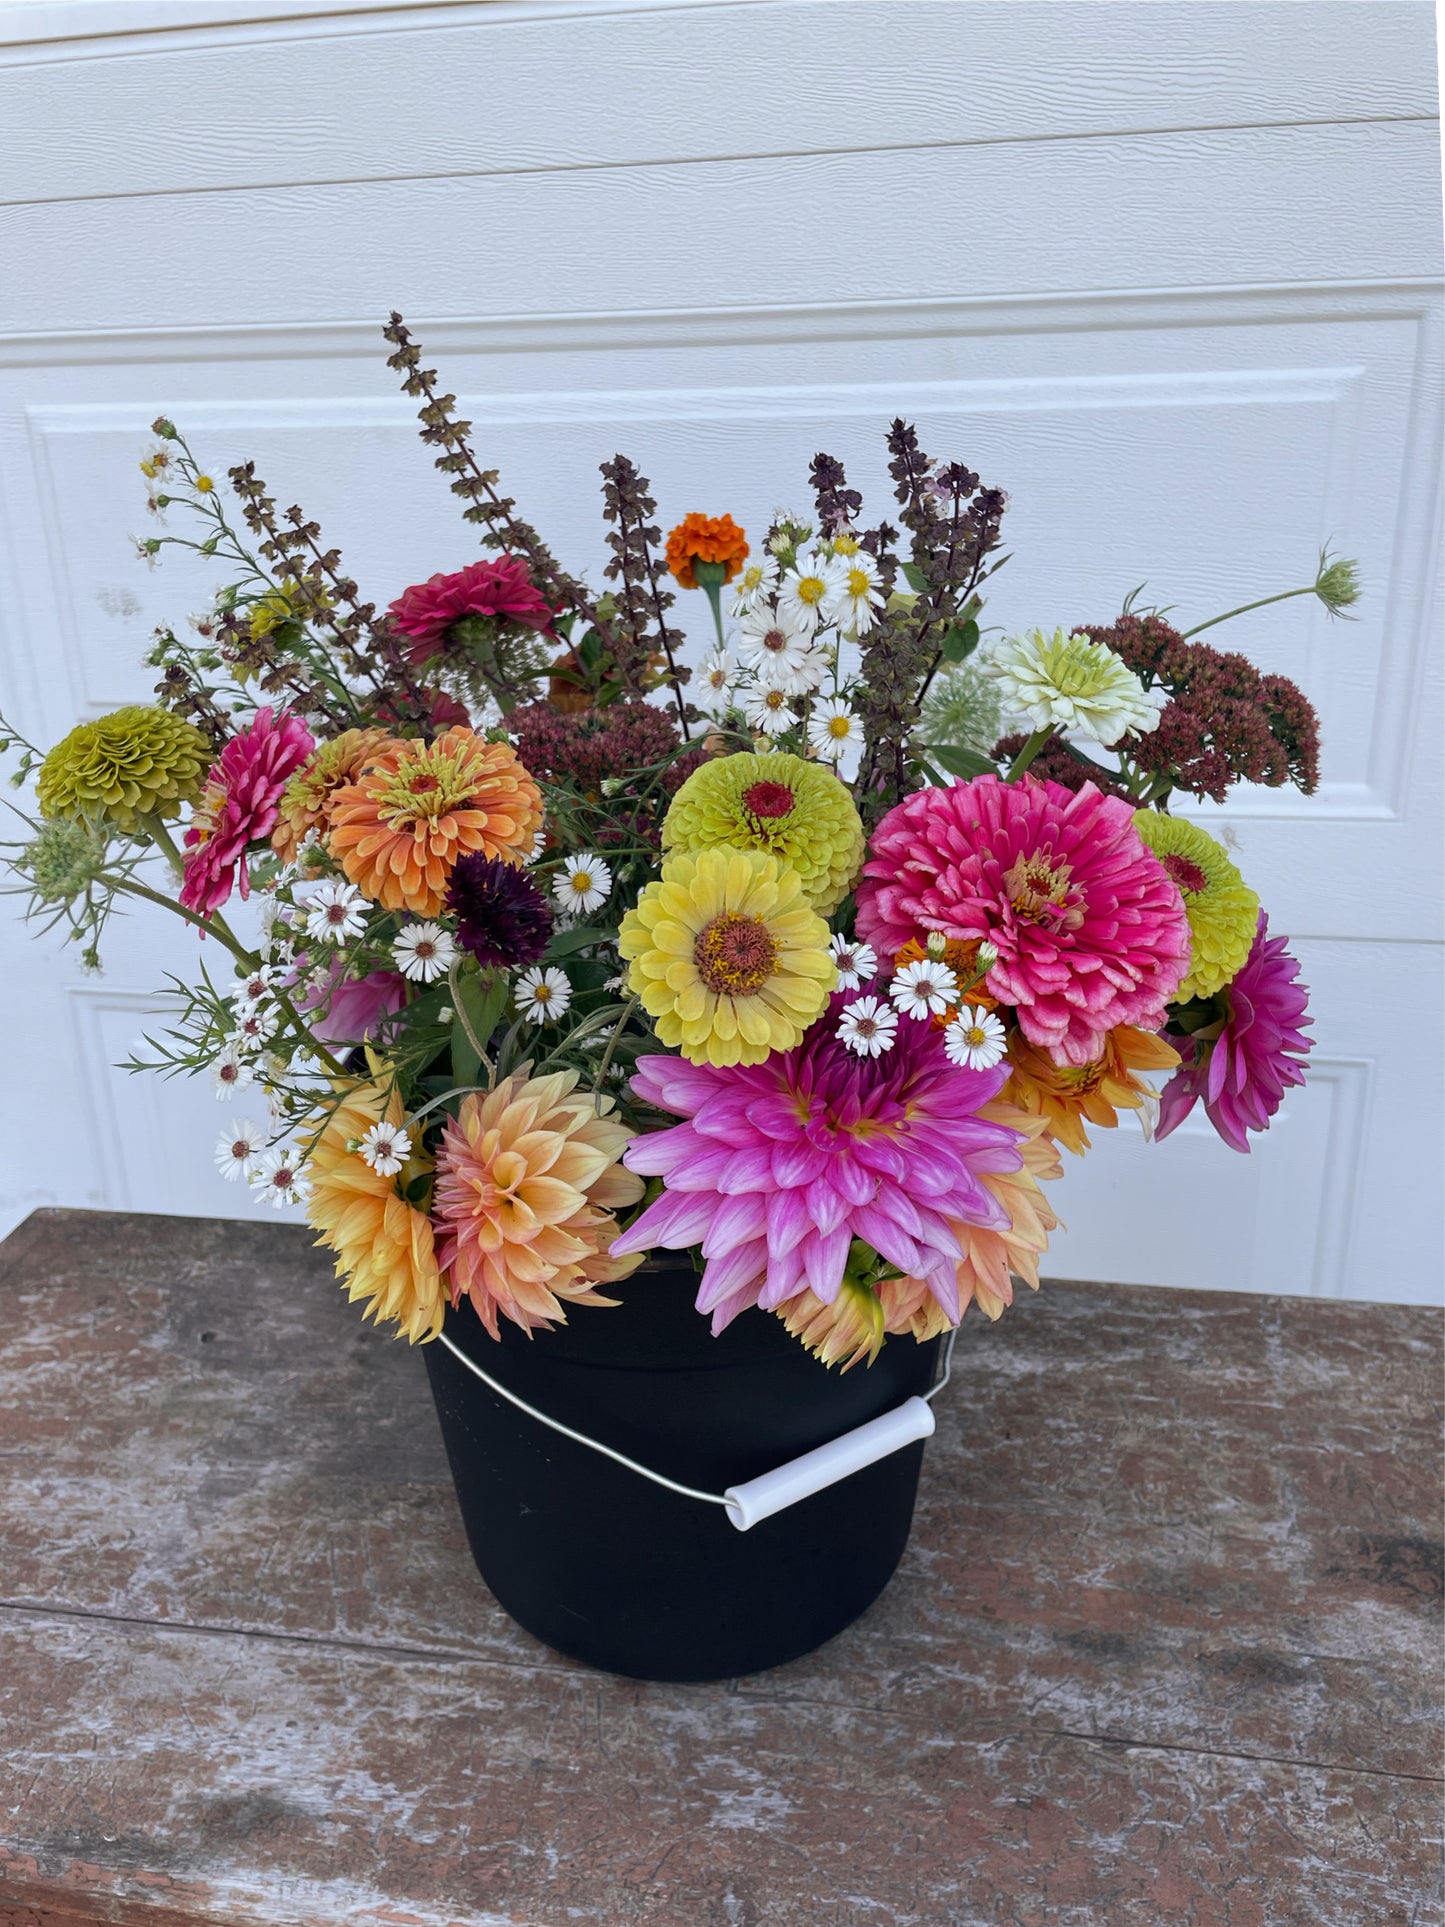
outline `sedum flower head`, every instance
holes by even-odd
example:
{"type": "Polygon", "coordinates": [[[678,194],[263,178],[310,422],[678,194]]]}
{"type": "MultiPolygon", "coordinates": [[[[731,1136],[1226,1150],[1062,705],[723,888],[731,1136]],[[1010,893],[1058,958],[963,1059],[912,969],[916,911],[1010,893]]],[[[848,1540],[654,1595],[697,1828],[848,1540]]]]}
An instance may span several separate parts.
{"type": "Polygon", "coordinates": [[[46,817],[110,822],[124,831],[136,830],[140,816],[174,817],[199,794],[212,755],[208,742],[194,726],[158,706],[131,705],[73,729],[44,759],[36,784],[41,811],[46,817]]]}
{"type": "Polygon", "coordinates": [[[1033,727],[1079,731],[1106,747],[1127,735],[1151,732],[1157,725],[1164,698],[1161,692],[1148,690],[1107,646],[1059,627],[1050,638],[1038,629],[1003,641],[982,668],[997,685],[1005,709],[1028,718],[1033,727]]]}
{"type": "Polygon", "coordinates": [[[824,916],[831,913],[848,893],[865,851],[862,825],[847,788],[830,770],[783,752],[744,752],[703,763],[683,784],[669,809],[663,828],[664,849],[692,853],[720,846],[766,851],[796,870],[810,905],[824,916]]]}
{"type": "Polygon", "coordinates": [[[1134,827],[1179,889],[1189,921],[1192,944],[1191,965],[1176,994],[1176,1001],[1212,996],[1234,978],[1249,956],[1259,917],[1259,898],[1243,879],[1222,845],[1195,823],[1149,810],[1138,810],[1134,817],[1134,827]]]}

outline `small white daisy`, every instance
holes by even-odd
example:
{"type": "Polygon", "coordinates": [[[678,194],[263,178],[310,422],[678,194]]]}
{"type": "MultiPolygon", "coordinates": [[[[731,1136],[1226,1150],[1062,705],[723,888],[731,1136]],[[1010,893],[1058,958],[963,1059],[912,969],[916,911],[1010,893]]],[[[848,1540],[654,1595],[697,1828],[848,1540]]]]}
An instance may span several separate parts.
{"type": "Polygon", "coordinates": [[[825,760],[836,761],[850,747],[862,744],[862,725],[845,700],[834,698],[814,705],[809,719],[808,738],[810,744],[825,760]]]}
{"type": "Polygon", "coordinates": [[[408,980],[430,983],[446,974],[455,956],[455,947],[452,935],[435,922],[421,921],[401,929],[392,946],[393,958],[401,974],[408,980]]]}
{"type": "Polygon", "coordinates": [[[825,610],[833,591],[833,566],[823,557],[815,555],[799,561],[796,573],[789,573],[783,580],[778,599],[778,613],[792,618],[795,627],[810,637],[825,620],[825,610]]]}
{"type": "Polygon", "coordinates": [[[321,884],[308,898],[306,909],[306,931],[313,938],[339,944],[363,933],[365,926],[366,901],[353,883],[336,880],[321,884]]]}
{"type": "Polygon", "coordinates": [[[245,1088],[253,1082],[254,1074],[252,1064],[228,1045],[221,1052],[212,1064],[212,1074],[216,1095],[222,1097],[245,1088]]]}
{"type": "Polygon", "coordinates": [[[269,965],[263,964],[235,985],[237,998],[252,1006],[259,1004],[269,995],[273,974],[269,965]]]}
{"type": "Polygon", "coordinates": [[[987,1070],[998,1064],[1006,1054],[1006,1039],[1004,1025],[994,1013],[966,1006],[955,1020],[947,1026],[944,1036],[945,1049],[950,1060],[961,1067],[972,1070],[987,1070]]]}
{"type": "Polygon", "coordinates": [[[847,1005],[839,1017],[837,1035],[845,1047],[859,1055],[875,1057],[893,1048],[896,1040],[898,1016],[880,999],[866,995],[847,1005]]]}
{"type": "Polygon", "coordinates": [[[694,683],[703,706],[714,713],[724,710],[732,703],[736,688],[736,672],[730,653],[722,649],[714,649],[703,660],[694,683]]]}
{"type": "Polygon", "coordinates": [[[778,580],[778,563],[771,554],[764,554],[758,558],[745,564],[729,586],[729,613],[735,617],[743,615],[759,600],[770,600],[778,580]]]}
{"type": "Polygon", "coordinates": [[[309,1195],[310,1185],[300,1170],[301,1160],[295,1153],[281,1149],[267,1151],[256,1163],[249,1180],[260,1200],[268,1200],[275,1209],[303,1203],[309,1195]]]}
{"type": "Polygon", "coordinates": [[[955,972],[946,964],[929,958],[904,965],[894,976],[888,989],[899,1012],[924,1021],[957,1003],[959,990],[955,972]]]}
{"type": "Polygon", "coordinates": [[[393,1176],[400,1172],[412,1153],[412,1139],[405,1126],[382,1121],[373,1125],[360,1140],[359,1152],[364,1161],[381,1176],[393,1176]]]}
{"type": "Polygon", "coordinates": [[[553,897],[564,910],[574,912],[590,912],[604,903],[612,888],[612,875],[607,863],[595,855],[566,857],[562,872],[557,875],[553,884],[553,897]]]}
{"type": "Polygon", "coordinates": [[[758,605],[743,618],[740,628],[739,649],[743,664],[757,671],[791,669],[803,663],[811,652],[812,630],[801,626],[793,617],[781,613],[773,604],[764,602],[758,605]]]}
{"type": "Polygon", "coordinates": [[[223,1049],[237,1057],[259,1051],[270,1039],[275,1027],[273,1019],[264,1009],[246,1004],[238,1004],[233,1013],[234,1028],[224,1041],[223,1049]]]}
{"type": "Polygon", "coordinates": [[[873,948],[865,942],[835,934],[830,941],[830,950],[837,968],[837,988],[841,990],[857,989],[877,973],[877,957],[873,948]]]}
{"type": "Polygon", "coordinates": [[[562,971],[554,967],[534,967],[524,973],[518,981],[515,996],[516,1008],[531,1022],[539,1023],[560,1017],[568,1007],[572,995],[570,981],[562,971]]]}
{"type": "Polygon", "coordinates": [[[791,710],[791,700],[786,690],[776,686],[760,684],[748,699],[745,713],[750,726],[768,736],[777,736],[793,725],[796,720],[791,710]]]}
{"type": "Polygon", "coordinates": [[[827,620],[834,622],[845,635],[860,637],[867,634],[875,624],[875,608],[882,605],[884,596],[877,564],[867,552],[860,549],[851,554],[835,554],[828,572],[830,587],[824,613],[827,620]]]}
{"type": "Polygon", "coordinates": [[[217,1171],[228,1180],[248,1179],[265,1149],[266,1134],[261,1127],[249,1120],[233,1119],[228,1128],[217,1141],[214,1154],[217,1171]]]}
{"type": "Polygon", "coordinates": [[[759,687],[779,688],[791,696],[811,695],[816,692],[827,678],[832,668],[832,656],[822,648],[810,646],[799,656],[791,659],[771,658],[757,665],[756,676],[759,687]]]}

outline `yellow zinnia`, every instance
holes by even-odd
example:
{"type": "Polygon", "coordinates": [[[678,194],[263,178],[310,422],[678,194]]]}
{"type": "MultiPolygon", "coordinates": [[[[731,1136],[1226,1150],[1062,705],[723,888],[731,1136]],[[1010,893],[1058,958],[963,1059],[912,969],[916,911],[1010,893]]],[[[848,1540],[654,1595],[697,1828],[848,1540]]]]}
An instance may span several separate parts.
{"type": "Polygon", "coordinates": [[[774,1051],[792,1049],[825,1007],[836,978],[826,923],[809,907],[798,873],[762,850],[715,848],[671,857],[622,922],[618,945],[629,966],[629,985],[654,1021],[660,1040],[692,1062],[724,1066],[760,1063],[774,1051]]]}
{"type": "Polygon", "coordinates": [[[1135,812],[1132,824],[1180,891],[1191,931],[1191,967],[1175,994],[1175,1001],[1212,996],[1236,976],[1251,952],[1258,923],[1260,903],[1221,844],[1198,825],[1185,819],[1142,809],[1135,812]]]}
{"type": "MultiPolygon", "coordinates": [[[[306,1172],[312,1187],[306,1206],[307,1220],[320,1235],[317,1241],[337,1253],[336,1275],[345,1281],[350,1301],[368,1299],[365,1315],[394,1320],[411,1343],[433,1339],[442,1326],[445,1302],[430,1220],[401,1194],[406,1186],[431,1169],[431,1159],[415,1152],[397,1175],[388,1177],[373,1169],[354,1147],[377,1122],[405,1125],[405,1107],[390,1079],[384,1083],[360,1082],[340,1089],[338,1100],[309,1148],[306,1172]]],[[[374,1059],[374,1075],[385,1077],[385,1067],[374,1059]]]]}

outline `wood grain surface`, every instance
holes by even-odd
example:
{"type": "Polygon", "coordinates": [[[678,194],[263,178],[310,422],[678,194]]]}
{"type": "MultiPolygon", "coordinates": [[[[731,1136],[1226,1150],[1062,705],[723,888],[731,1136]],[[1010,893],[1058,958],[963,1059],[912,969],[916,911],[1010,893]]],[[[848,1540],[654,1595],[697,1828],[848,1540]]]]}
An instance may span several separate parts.
{"type": "Polygon", "coordinates": [[[1427,1309],[1051,1283],[994,1327],[969,1320],[927,1457],[915,1535],[896,1582],[863,1620],[811,1659],[726,1686],[655,1686],[606,1678],[559,1659],[509,1623],[480,1584],[464,1542],[419,1357],[360,1323],[302,1232],[289,1226],[44,1210],[0,1249],[0,1927],[358,1922],[368,1927],[658,1922],[661,1927],[1161,1927],[1355,1927],[1440,1921],[1440,1317],[1427,1309]]]}

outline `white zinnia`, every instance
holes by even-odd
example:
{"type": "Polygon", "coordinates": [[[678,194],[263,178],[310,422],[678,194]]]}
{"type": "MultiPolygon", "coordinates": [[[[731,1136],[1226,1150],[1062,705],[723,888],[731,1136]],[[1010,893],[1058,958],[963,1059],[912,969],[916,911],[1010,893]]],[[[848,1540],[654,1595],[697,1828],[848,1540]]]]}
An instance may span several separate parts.
{"type": "Polygon", "coordinates": [[[947,1026],[944,1035],[945,1051],[952,1062],[961,1067],[973,1070],[987,1070],[998,1064],[1006,1054],[1006,1039],[1004,1025],[994,1013],[966,1006],[958,1017],[947,1026]]]}
{"type": "Polygon", "coordinates": [[[830,591],[825,609],[826,618],[837,625],[844,635],[860,637],[871,631],[875,621],[875,606],[881,606],[884,600],[879,570],[872,556],[861,548],[850,554],[835,554],[829,568],[830,591]]]}
{"type": "Polygon", "coordinates": [[[553,881],[553,897],[564,910],[576,912],[590,912],[605,902],[612,888],[612,874],[606,862],[596,855],[566,857],[562,871],[553,881]]]}
{"type": "Polygon", "coordinates": [[[363,933],[365,926],[366,900],[353,883],[337,880],[320,884],[309,897],[306,904],[306,931],[314,939],[339,944],[363,933]]]}
{"type": "Polygon", "coordinates": [[[837,969],[837,988],[841,990],[857,989],[876,974],[878,960],[874,949],[865,942],[836,934],[831,938],[829,947],[837,969]]]}
{"type": "Polygon", "coordinates": [[[1167,696],[1162,689],[1148,690],[1107,645],[1060,628],[1050,637],[1038,630],[999,642],[980,666],[997,686],[1006,711],[1027,719],[1033,728],[1079,732],[1107,748],[1129,734],[1145,734],[1156,728],[1167,696]]]}
{"type": "Polygon", "coordinates": [[[857,999],[846,1007],[839,1017],[837,1035],[846,1048],[861,1056],[877,1057],[894,1047],[898,1020],[895,1012],[878,998],[866,996],[857,999]]]}
{"type": "Polygon", "coordinates": [[[844,699],[833,698],[813,706],[808,723],[808,741],[821,757],[836,762],[849,747],[862,743],[862,727],[859,719],[844,699]]]}
{"type": "Polygon", "coordinates": [[[728,650],[715,648],[702,661],[695,684],[704,707],[715,713],[726,709],[733,700],[736,686],[735,668],[728,650]]]}
{"type": "Polygon", "coordinates": [[[392,947],[393,958],[402,976],[408,980],[429,983],[437,980],[447,973],[455,957],[455,946],[452,934],[433,921],[424,920],[403,928],[394,940],[392,947]]]}
{"type": "Polygon", "coordinates": [[[791,572],[784,578],[778,599],[779,613],[792,618],[795,626],[810,637],[825,619],[825,610],[833,591],[834,577],[831,563],[822,556],[814,555],[798,561],[795,572],[791,572]]]}
{"type": "Polygon", "coordinates": [[[535,967],[522,974],[516,987],[515,1000],[517,1010],[530,1021],[538,1024],[564,1014],[570,1002],[572,992],[569,980],[562,971],[554,967],[535,967]]]}
{"type": "Polygon", "coordinates": [[[217,1171],[228,1180],[233,1181],[250,1176],[265,1148],[266,1134],[259,1125],[244,1119],[233,1119],[229,1127],[217,1141],[214,1154],[217,1171]]]}
{"type": "Polygon", "coordinates": [[[381,1176],[393,1176],[400,1172],[412,1152],[412,1140],[406,1126],[380,1121],[372,1126],[360,1140],[359,1152],[364,1161],[381,1176]]]}
{"type": "Polygon", "coordinates": [[[257,1162],[250,1176],[250,1184],[258,1195],[258,1201],[267,1200],[276,1209],[305,1202],[310,1192],[309,1182],[301,1173],[299,1157],[295,1153],[279,1149],[266,1152],[257,1162]]]}
{"type": "Polygon", "coordinates": [[[770,600],[778,580],[778,563],[773,555],[765,554],[760,557],[744,564],[730,585],[729,613],[736,617],[744,615],[759,600],[770,600]]]}
{"type": "Polygon", "coordinates": [[[944,1011],[957,1002],[959,990],[955,972],[946,964],[929,958],[906,964],[896,972],[889,987],[891,996],[899,1011],[919,1020],[925,1020],[944,1011]]]}
{"type": "Polygon", "coordinates": [[[795,723],[788,692],[780,686],[760,683],[747,700],[745,713],[750,726],[768,736],[778,736],[795,723]]]}

